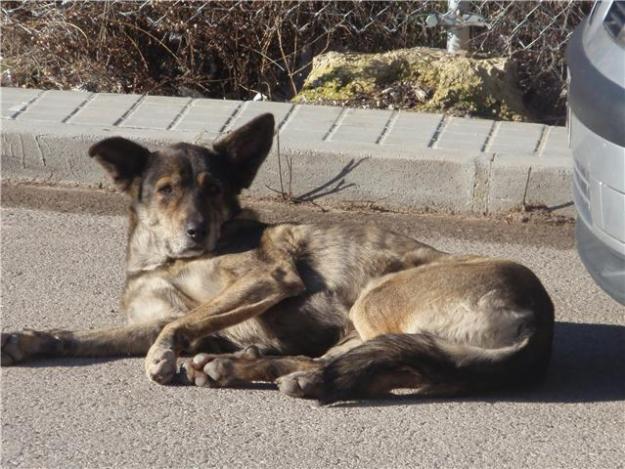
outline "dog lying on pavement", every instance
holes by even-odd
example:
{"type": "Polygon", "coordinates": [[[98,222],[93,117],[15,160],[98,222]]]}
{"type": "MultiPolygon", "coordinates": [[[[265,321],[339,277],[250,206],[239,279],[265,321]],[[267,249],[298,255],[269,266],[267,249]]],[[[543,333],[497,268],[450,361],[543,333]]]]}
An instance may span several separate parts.
{"type": "Polygon", "coordinates": [[[265,113],[215,142],[212,149],[181,143],[154,152],[121,137],[106,138],[90,148],[89,153],[108,171],[118,187],[130,197],[126,284],[121,303],[129,321],[127,326],[91,331],[25,331],[2,334],[2,366],[13,365],[38,356],[113,356],[146,355],[145,370],[151,380],[163,384],[178,381],[210,387],[239,386],[256,381],[276,382],[280,391],[291,396],[319,399],[322,403],[379,396],[397,388],[413,388],[423,395],[451,396],[533,384],[545,375],[551,352],[554,320],[553,304],[538,278],[528,268],[510,261],[470,255],[451,255],[407,237],[372,226],[345,225],[263,224],[248,216],[238,203],[239,192],[249,187],[272,146],[275,119],[265,113]]]}

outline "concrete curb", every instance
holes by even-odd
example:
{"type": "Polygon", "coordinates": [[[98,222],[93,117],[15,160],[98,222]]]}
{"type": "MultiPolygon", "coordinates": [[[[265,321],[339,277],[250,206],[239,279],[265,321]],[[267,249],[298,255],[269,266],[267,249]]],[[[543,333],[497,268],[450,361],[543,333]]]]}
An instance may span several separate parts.
{"type": "Polygon", "coordinates": [[[180,141],[208,144],[217,136],[264,112],[273,112],[278,122],[283,185],[281,189],[277,143],[250,190],[250,196],[267,196],[283,190],[302,200],[316,201],[373,202],[378,206],[459,213],[497,214],[529,206],[565,207],[563,215],[575,214],[571,202],[572,161],[564,128],[530,124],[450,117],[441,115],[381,110],[367,110],[282,103],[225,101],[218,100],[7,88],[0,88],[2,114],[2,179],[8,181],[65,184],[90,187],[109,187],[110,183],[101,169],[86,154],[88,147],[100,139],[114,135],[132,138],[152,148],[180,141]],[[292,163],[291,188],[288,187],[287,161],[292,163]]]}

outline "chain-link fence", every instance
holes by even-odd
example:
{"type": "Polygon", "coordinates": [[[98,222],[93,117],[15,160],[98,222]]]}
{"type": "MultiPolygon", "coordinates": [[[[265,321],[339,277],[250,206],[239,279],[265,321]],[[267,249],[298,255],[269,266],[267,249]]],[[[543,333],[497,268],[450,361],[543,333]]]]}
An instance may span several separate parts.
{"type": "MultiPolygon", "coordinates": [[[[425,18],[433,12],[444,13],[447,9],[447,1],[370,2],[366,1],[324,2],[268,2],[264,1],[208,2],[185,1],[161,2],[150,0],[138,2],[116,0],[107,2],[2,2],[2,80],[4,85],[52,88],[78,88],[106,91],[235,98],[247,99],[259,93],[275,100],[287,100],[297,93],[311,65],[313,57],[326,51],[378,52],[415,46],[445,47],[446,30],[439,28],[426,29],[425,18]]],[[[469,9],[484,16],[492,27],[474,31],[470,44],[474,53],[511,57],[518,62],[520,85],[528,105],[542,121],[557,122],[564,116],[565,78],[564,47],[573,29],[589,11],[591,2],[553,1],[469,1],[469,9]]]]}

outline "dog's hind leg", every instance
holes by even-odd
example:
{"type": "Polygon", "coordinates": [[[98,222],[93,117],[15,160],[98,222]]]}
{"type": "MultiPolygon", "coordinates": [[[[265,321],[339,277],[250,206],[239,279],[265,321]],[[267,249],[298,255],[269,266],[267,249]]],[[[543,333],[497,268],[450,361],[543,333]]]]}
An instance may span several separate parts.
{"type": "Polygon", "coordinates": [[[145,355],[156,338],[165,325],[172,320],[159,319],[154,321],[106,329],[87,331],[70,331],[60,330],[42,331],[26,330],[19,332],[1,333],[1,366],[8,366],[37,357],[98,357],[131,356],[145,355]]]}
{"type": "Polygon", "coordinates": [[[535,383],[543,376],[550,355],[553,320],[553,306],[538,280],[521,267],[501,262],[493,267],[486,263],[479,264],[474,262],[450,268],[444,265],[395,273],[374,281],[363,292],[350,311],[350,319],[365,342],[332,360],[320,370],[284,376],[281,390],[292,396],[317,398],[322,403],[379,396],[397,388],[412,388],[423,394],[447,396],[535,383]],[[437,289],[437,285],[444,285],[444,289],[437,289]]]}

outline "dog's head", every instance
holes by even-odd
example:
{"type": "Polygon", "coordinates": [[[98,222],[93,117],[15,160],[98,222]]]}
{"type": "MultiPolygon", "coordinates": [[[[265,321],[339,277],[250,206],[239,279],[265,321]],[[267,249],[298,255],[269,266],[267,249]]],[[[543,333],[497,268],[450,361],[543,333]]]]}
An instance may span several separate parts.
{"type": "Polygon", "coordinates": [[[216,141],[210,149],[190,144],[180,143],[152,152],[138,144],[120,137],[108,138],[92,146],[89,152],[109,173],[119,188],[132,198],[131,209],[133,221],[131,237],[142,238],[144,247],[154,259],[172,259],[197,256],[214,250],[220,234],[221,225],[239,212],[238,196],[241,190],[250,186],[261,164],[271,149],[274,129],[274,117],[265,113],[216,141]]]}

